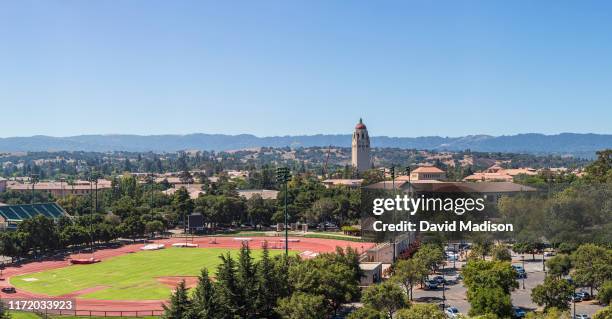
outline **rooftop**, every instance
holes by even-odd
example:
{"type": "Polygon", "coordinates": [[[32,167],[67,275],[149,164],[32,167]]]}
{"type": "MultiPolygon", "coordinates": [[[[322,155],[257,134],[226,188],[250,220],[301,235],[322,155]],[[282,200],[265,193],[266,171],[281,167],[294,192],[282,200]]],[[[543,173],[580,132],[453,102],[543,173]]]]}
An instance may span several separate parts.
{"type": "Polygon", "coordinates": [[[237,190],[238,194],[248,200],[249,199],[255,195],[259,195],[264,199],[276,199],[279,191],[275,190],[267,190],[263,189],[259,190],[257,189],[253,189],[251,190],[237,190]]]}
{"type": "Polygon", "coordinates": [[[359,267],[361,270],[368,271],[374,270],[377,268],[382,266],[382,263],[378,262],[361,262],[359,263],[359,267]]]}
{"type": "MultiPolygon", "coordinates": [[[[535,188],[510,182],[481,182],[477,183],[465,182],[450,182],[428,181],[422,181],[417,183],[415,182],[410,183],[414,191],[419,192],[448,193],[502,193],[525,192],[532,192],[537,190],[535,188]]],[[[367,188],[374,189],[392,190],[394,185],[390,182],[380,182],[367,186],[367,188]]],[[[408,189],[409,185],[407,181],[395,181],[395,189],[408,189]]]]}
{"type": "Polygon", "coordinates": [[[414,173],[444,173],[444,171],[434,166],[421,166],[412,171],[414,173]]]}
{"type": "MultiPolygon", "coordinates": [[[[34,190],[60,190],[64,189],[68,190],[73,189],[88,189],[95,187],[95,183],[91,184],[87,181],[75,181],[72,185],[67,182],[50,181],[52,182],[41,182],[34,184],[34,190]]],[[[32,190],[32,184],[28,183],[22,183],[12,181],[7,185],[8,189],[21,190],[32,190]]],[[[97,189],[111,188],[111,181],[101,179],[98,180],[97,189]]]]}

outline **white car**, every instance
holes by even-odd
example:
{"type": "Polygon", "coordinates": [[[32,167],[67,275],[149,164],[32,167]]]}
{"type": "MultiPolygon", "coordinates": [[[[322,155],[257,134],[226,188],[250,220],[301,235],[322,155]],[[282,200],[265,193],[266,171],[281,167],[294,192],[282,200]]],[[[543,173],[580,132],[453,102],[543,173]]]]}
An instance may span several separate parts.
{"type": "Polygon", "coordinates": [[[576,314],[574,318],[575,319],[590,319],[590,317],[588,315],[584,314],[576,314]]]}
{"type": "Polygon", "coordinates": [[[459,318],[460,313],[458,309],[455,307],[448,307],[447,309],[446,307],[445,313],[448,318],[459,318]]]}

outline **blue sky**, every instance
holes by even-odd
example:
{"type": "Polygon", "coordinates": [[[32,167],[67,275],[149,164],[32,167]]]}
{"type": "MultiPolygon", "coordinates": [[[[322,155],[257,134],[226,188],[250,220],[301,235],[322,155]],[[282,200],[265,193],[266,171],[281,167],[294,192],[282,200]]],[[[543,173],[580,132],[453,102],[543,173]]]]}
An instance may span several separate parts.
{"type": "Polygon", "coordinates": [[[104,133],[155,134],[204,132],[230,134],[249,133],[261,136],[330,133],[348,133],[362,116],[372,135],[404,136],[490,134],[583,132],[612,133],[612,1],[297,1],[14,1],[0,1],[0,137],[43,134],[57,136],[104,133]]]}

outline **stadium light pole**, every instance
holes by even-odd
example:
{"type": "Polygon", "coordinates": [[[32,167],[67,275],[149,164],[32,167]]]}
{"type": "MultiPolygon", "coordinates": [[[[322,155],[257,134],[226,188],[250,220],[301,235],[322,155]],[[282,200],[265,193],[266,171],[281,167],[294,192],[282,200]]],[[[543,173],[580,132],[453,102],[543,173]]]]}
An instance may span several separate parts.
{"type": "Polygon", "coordinates": [[[284,190],[285,194],[284,199],[284,213],[285,247],[285,251],[287,257],[288,255],[288,198],[288,187],[287,185],[289,180],[290,174],[288,167],[278,167],[277,170],[277,182],[280,184],[284,184],[284,190]]]}
{"type": "Polygon", "coordinates": [[[31,194],[31,199],[30,203],[33,204],[34,202],[35,184],[37,184],[39,181],[39,175],[37,174],[30,174],[30,181],[32,185],[31,194]]]}
{"type": "MultiPolygon", "coordinates": [[[[411,169],[409,165],[408,164],[405,168],[405,173],[408,178],[408,194],[409,198],[412,198],[412,194],[411,175],[411,169]]],[[[412,244],[411,239],[411,234],[409,234],[408,239],[408,244],[410,248],[412,244]]],[[[415,237],[416,239],[416,234],[415,237]]]]}

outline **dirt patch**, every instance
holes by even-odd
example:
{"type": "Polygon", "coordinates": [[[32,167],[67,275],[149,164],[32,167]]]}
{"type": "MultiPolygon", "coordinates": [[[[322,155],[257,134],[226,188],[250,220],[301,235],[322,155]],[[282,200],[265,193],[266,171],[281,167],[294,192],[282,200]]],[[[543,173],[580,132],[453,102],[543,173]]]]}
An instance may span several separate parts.
{"type": "Polygon", "coordinates": [[[156,277],[156,280],[161,283],[170,287],[175,288],[180,282],[184,280],[187,288],[192,288],[196,286],[197,286],[198,281],[198,277],[196,276],[165,276],[163,277],[156,277]]]}

